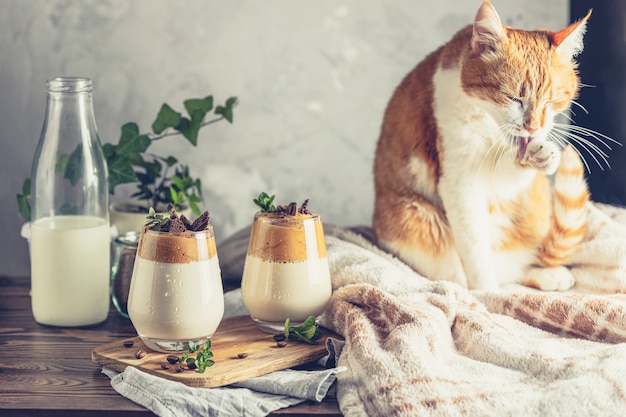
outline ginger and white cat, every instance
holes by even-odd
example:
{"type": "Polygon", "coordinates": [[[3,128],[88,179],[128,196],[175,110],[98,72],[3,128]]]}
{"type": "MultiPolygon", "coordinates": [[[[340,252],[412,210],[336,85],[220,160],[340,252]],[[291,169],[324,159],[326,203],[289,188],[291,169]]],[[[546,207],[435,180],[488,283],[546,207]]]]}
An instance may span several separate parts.
{"type": "Polygon", "coordinates": [[[582,162],[574,148],[567,146],[564,128],[555,128],[555,115],[569,110],[580,89],[575,56],[583,50],[583,37],[590,14],[560,32],[519,30],[503,26],[493,4],[484,0],[477,13],[474,23],[459,31],[450,41],[428,56],[408,74],[394,92],[385,113],[375,157],[375,206],[373,224],[378,243],[430,279],[455,281],[472,289],[494,289],[509,283],[518,283],[546,290],[565,290],[574,286],[574,277],[564,265],[583,238],[589,197],[582,162]]]}

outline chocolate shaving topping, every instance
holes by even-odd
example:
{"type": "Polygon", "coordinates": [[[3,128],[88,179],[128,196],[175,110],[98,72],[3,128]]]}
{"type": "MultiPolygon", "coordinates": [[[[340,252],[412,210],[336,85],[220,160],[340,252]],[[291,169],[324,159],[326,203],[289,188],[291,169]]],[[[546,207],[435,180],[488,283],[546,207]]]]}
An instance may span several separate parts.
{"type": "Polygon", "coordinates": [[[193,230],[191,221],[183,214],[181,214],[180,217],[180,219],[185,226],[187,230],[193,230]]]}
{"type": "Polygon", "coordinates": [[[154,209],[150,209],[150,214],[146,217],[148,221],[147,221],[146,225],[150,230],[164,232],[183,233],[187,231],[201,232],[209,229],[209,212],[205,211],[201,216],[192,223],[185,215],[179,215],[171,203],[168,206],[168,213],[167,215],[156,213],[154,209]]]}
{"type": "Polygon", "coordinates": [[[170,216],[170,219],[177,219],[178,217],[178,215],[175,210],[173,204],[169,203],[167,208],[170,216]]]}
{"type": "Polygon", "coordinates": [[[303,214],[310,214],[310,212],[308,209],[308,207],[309,199],[306,199],[302,204],[299,210],[300,213],[303,214]]]}
{"type": "Polygon", "coordinates": [[[170,232],[177,233],[182,233],[186,231],[187,229],[183,221],[182,222],[178,217],[170,219],[170,226],[169,228],[170,232]]]}
{"type": "Polygon", "coordinates": [[[294,216],[298,213],[305,214],[311,214],[308,208],[309,199],[306,199],[302,204],[302,206],[298,209],[297,205],[294,201],[287,205],[279,205],[276,207],[275,212],[283,216],[288,216],[286,215],[294,216]]]}
{"type": "Polygon", "coordinates": [[[205,230],[208,228],[209,222],[209,215],[208,211],[205,211],[202,215],[195,220],[191,226],[191,230],[196,231],[200,231],[205,230]]]}

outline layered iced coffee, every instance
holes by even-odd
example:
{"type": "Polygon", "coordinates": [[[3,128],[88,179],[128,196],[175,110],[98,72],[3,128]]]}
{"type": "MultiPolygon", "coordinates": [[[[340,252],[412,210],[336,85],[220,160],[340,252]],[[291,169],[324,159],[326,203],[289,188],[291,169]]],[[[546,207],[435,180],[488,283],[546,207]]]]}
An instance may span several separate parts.
{"type": "Polygon", "coordinates": [[[203,224],[201,230],[190,223],[172,219],[172,224],[165,229],[154,230],[149,226],[144,227],[138,245],[128,302],[128,313],[135,328],[146,345],[153,350],[165,352],[188,350],[189,341],[201,343],[213,335],[222,319],[224,310],[223,288],[213,229],[210,224],[203,224]]]}
{"type": "Polygon", "coordinates": [[[262,329],[269,331],[281,330],[287,317],[294,325],[303,322],[307,317],[321,314],[329,301],[332,292],[322,223],[319,216],[309,212],[305,204],[298,210],[293,202],[291,205],[271,211],[260,212],[255,215],[242,277],[242,295],[244,303],[251,316],[262,329]]]}

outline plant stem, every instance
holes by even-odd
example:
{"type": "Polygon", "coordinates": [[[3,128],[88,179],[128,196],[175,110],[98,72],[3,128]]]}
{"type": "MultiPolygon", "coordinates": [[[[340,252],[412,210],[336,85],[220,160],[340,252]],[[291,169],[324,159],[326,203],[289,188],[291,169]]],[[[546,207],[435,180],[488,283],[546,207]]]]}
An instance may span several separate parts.
{"type": "MultiPolygon", "coordinates": [[[[163,133],[159,135],[154,136],[150,134],[148,134],[148,138],[149,137],[151,141],[156,141],[164,138],[170,136],[174,136],[182,134],[180,132],[176,130],[168,129],[163,133]]],[[[224,118],[225,117],[221,116],[204,122],[200,125],[200,128],[204,127],[211,124],[216,123],[224,119],[224,118]]]]}
{"type": "Polygon", "coordinates": [[[161,189],[161,188],[165,183],[168,178],[167,173],[170,168],[169,166],[165,166],[163,173],[161,177],[161,180],[159,184],[154,186],[153,191],[153,201],[152,206],[156,208],[159,198],[157,191],[161,189]]]}

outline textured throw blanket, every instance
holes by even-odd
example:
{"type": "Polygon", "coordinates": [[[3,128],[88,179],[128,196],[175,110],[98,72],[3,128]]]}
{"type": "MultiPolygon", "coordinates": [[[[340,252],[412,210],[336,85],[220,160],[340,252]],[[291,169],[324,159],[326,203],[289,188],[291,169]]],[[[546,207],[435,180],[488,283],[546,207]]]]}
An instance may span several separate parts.
{"type": "Polygon", "coordinates": [[[339,365],[346,366],[348,370],[338,376],[337,395],[341,411],[348,416],[626,416],[626,343],[626,296],[614,293],[626,292],[626,210],[592,204],[586,241],[570,262],[578,285],[568,293],[547,293],[516,286],[492,292],[468,291],[453,283],[429,281],[392,256],[377,248],[368,238],[369,229],[349,230],[327,225],[326,238],[335,295],[322,319],[324,325],[345,337],[345,342],[336,344],[339,365]]]}
{"type": "MultiPolygon", "coordinates": [[[[346,229],[326,224],[325,233],[334,292],[331,303],[321,319],[323,324],[346,338],[328,346],[337,356],[337,365],[348,369],[337,376],[337,396],[341,411],[347,416],[452,416],[475,417],[626,416],[626,337],[626,293],[626,267],[626,210],[594,203],[589,208],[588,228],[584,243],[572,259],[570,266],[577,280],[576,288],[567,292],[543,292],[520,286],[512,286],[496,291],[470,291],[450,282],[434,282],[422,277],[405,264],[373,245],[371,228],[346,229]]],[[[241,276],[249,232],[249,227],[218,245],[223,278],[238,281],[241,276]]]]}

